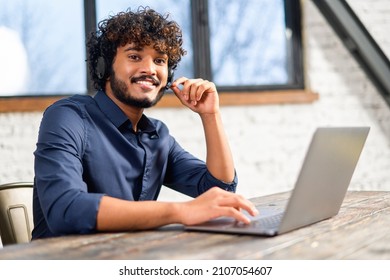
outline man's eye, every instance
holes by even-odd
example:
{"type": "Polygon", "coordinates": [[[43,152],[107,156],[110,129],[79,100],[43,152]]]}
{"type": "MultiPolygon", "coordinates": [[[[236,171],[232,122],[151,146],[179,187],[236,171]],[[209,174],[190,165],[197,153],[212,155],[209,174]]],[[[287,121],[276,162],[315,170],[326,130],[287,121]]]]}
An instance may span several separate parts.
{"type": "Polygon", "coordinates": [[[166,62],[167,60],[163,58],[159,58],[155,60],[157,64],[163,65],[161,64],[166,64],[166,62]]]}
{"type": "Polygon", "coordinates": [[[140,58],[136,55],[128,55],[128,58],[132,60],[137,60],[140,58]]]}

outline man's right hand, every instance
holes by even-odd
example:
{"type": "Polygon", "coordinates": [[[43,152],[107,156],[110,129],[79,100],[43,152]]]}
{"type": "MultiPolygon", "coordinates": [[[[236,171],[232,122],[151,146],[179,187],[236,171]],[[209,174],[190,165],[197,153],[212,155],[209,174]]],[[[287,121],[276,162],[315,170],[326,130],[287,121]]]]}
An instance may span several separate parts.
{"type": "Polygon", "coordinates": [[[247,211],[250,215],[254,216],[258,214],[258,212],[255,207],[251,202],[240,195],[223,190],[217,187],[214,187],[193,200],[181,203],[179,214],[181,223],[185,225],[192,225],[201,223],[220,217],[231,217],[246,224],[250,224],[250,219],[241,212],[241,210],[247,211]]]}

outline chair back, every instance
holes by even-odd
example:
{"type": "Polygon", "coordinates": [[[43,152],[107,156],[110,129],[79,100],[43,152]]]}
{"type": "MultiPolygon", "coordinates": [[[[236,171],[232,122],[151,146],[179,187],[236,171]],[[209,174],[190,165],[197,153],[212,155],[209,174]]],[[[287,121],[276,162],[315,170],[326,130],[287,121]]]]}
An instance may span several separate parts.
{"type": "Polygon", "coordinates": [[[31,238],[31,233],[33,226],[32,204],[33,196],[33,182],[27,182],[25,183],[15,183],[0,185],[0,230],[1,242],[5,245],[30,242],[31,238]]]}

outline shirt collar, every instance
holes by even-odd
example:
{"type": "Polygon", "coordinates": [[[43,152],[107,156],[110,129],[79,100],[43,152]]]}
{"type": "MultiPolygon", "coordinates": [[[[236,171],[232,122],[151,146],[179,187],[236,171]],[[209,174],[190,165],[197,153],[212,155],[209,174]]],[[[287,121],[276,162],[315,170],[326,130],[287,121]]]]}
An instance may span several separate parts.
{"type": "MultiPolygon", "coordinates": [[[[126,123],[130,123],[130,120],[128,118],[120,108],[102,91],[98,91],[94,98],[97,104],[100,109],[117,128],[118,128],[126,123]]],[[[143,114],[138,124],[139,131],[153,133],[157,134],[156,126],[143,114]]]]}

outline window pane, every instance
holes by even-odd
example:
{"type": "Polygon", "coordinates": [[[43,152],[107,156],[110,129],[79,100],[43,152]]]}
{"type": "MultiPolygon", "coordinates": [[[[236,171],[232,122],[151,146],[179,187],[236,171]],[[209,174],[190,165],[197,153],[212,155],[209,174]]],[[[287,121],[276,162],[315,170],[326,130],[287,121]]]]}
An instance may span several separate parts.
{"type": "Polygon", "coordinates": [[[191,34],[190,5],[190,0],[184,0],[180,1],[172,0],[163,0],[165,1],[157,0],[118,0],[114,1],[98,0],[96,1],[97,17],[98,22],[106,18],[107,16],[116,14],[121,11],[124,11],[129,8],[135,12],[139,6],[149,7],[164,15],[169,14],[171,19],[177,22],[182,29],[183,35],[183,46],[187,53],[180,62],[175,72],[175,77],[185,76],[188,77],[193,77],[193,56],[191,34]]]}
{"type": "Polygon", "coordinates": [[[284,0],[227,0],[223,1],[217,0],[209,0],[211,58],[213,81],[219,86],[245,86],[279,84],[283,84],[288,82],[287,58],[284,4],[284,0]]]}
{"type": "Polygon", "coordinates": [[[0,74],[0,95],[4,96],[17,95],[51,95],[81,93],[86,93],[86,78],[84,24],[83,1],[77,0],[60,1],[44,0],[0,0],[0,59],[1,63],[0,74]]]}

